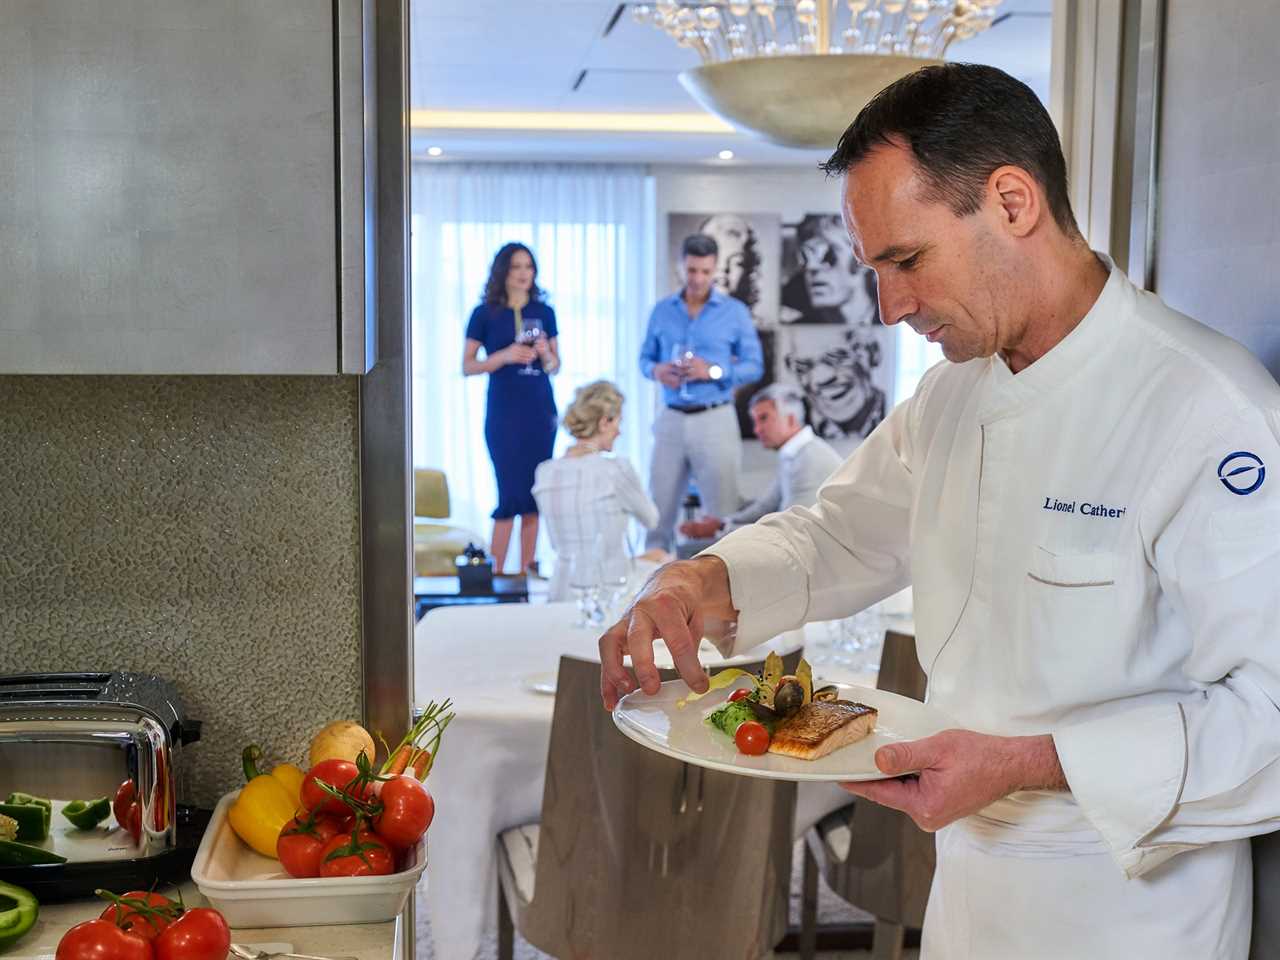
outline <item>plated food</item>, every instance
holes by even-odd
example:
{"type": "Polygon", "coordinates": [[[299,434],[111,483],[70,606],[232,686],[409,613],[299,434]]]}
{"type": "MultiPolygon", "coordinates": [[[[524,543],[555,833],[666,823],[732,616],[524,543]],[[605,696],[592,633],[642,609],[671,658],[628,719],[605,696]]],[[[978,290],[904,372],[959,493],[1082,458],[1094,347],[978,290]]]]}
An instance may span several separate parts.
{"type": "MultiPolygon", "coordinates": [[[[861,702],[840,699],[837,686],[828,685],[815,690],[811,667],[802,658],[794,675],[784,675],[782,660],[776,653],[770,653],[759,676],[737,669],[725,670],[711,678],[708,693],[725,687],[743,677],[750,678],[752,687],[736,689],[726,702],[706,715],[706,724],[732,738],[741,753],[752,756],[772,753],[812,761],[865,739],[875,731],[878,710],[861,702]]],[[[680,708],[703,695],[691,694],[676,706],[680,708]]]]}

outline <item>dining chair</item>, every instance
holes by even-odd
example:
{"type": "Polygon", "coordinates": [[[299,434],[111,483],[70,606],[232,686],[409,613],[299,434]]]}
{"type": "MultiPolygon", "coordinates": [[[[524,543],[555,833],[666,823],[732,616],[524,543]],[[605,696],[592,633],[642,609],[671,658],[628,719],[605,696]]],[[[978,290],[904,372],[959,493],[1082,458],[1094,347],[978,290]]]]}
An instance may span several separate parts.
{"type": "MultiPolygon", "coordinates": [[[[806,833],[802,895],[800,953],[802,960],[812,960],[815,950],[818,861],[822,859],[824,880],[838,896],[875,917],[872,957],[876,960],[899,960],[902,955],[906,927],[921,927],[935,864],[934,836],[918,828],[906,814],[869,802],[858,801],[831,813],[806,833]]],[[[917,660],[914,636],[888,630],[885,637],[876,688],[923,701],[928,681],[917,660]]]]}
{"type": "MultiPolygon", "coordinates": [[[[751,960],[767,953],[786,932],[796,784],[708,771],[650,751],[622,735],[600,703],[598,662],[563,656],[560,660],[540,822],[505,830],[498,838],[499,960],[512,958],[515,929],[538,948],[558,958],[620,960],[729,958],[751,960]]],[[[794,671],[799,653],[783,660],[794,671]]]]}

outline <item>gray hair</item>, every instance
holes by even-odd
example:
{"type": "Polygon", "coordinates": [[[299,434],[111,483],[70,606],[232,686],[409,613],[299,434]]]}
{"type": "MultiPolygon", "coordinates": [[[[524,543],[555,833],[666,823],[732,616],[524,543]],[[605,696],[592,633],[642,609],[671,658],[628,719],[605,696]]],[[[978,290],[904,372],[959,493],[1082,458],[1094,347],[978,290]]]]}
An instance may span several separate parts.
{"type": "Polygon", "coordinates": [[[781,417],[794,416],[797,422],[803,426],[805,420],[805,399],[799,389],[788,384],[774,383],[759,390],[751,396],[748,407],[749,409],[763,402],[772,402],[781,417]]]}

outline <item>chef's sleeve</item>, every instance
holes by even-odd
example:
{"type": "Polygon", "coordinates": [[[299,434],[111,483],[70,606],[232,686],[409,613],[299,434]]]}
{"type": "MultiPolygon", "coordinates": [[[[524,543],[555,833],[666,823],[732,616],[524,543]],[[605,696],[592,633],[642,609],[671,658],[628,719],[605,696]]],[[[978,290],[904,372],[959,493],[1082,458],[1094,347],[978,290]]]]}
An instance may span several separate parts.
{"type": "Polygon", "coordinates": [[[932,381],[928,374],[914,396],[891,412],[820,489],[814,507],[796,506],[734,531],[703,552],[722,558],[728,570],[732,603],[738,612],[737,629],[720,646],[726,655],[741,652],[810,621],[834,619],[857,612],[909,584],[909,521],[912,498],[912,455],[919,446],[920,417],[932,381]]]}
{"type": "Polygon", "coordinates": [[[1129,878],[1139,876],[1185,850],[1280,829],[1280,411],[1256,411],[1236,417],[1181,459],[1190,470],[1172,464],[1142,514],[1159,588],[1151,614],[1176,619],[1189,652],[1182,669],[1197,693],[1180,701],[1118,710],[1054,732],[1055,745],[1071,791],[1129,878]]]}

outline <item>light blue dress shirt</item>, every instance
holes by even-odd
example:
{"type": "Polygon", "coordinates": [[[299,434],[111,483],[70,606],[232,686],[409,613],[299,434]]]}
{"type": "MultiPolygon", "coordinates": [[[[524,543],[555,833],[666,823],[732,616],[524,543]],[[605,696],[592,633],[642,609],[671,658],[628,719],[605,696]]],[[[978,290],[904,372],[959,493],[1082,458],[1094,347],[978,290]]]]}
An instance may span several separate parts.
{"type": "Polygon", "coordinates": [[[654,380],[654,368],[658,363],[671,362],[676,344],[689,344],[694,354],[722,367],[725,376],[718,381],[691,381],[686,388],[687,398],[681,397],[678,389],[662,386],[664,404],[671,406],[713,405],[732,400],[735,387],[760,380],[763,374],[763,352],[749,311],[743,303],[714,288],[696,319],[691,319],[680,291],[657,302],[651,313],[645,338],[640,353],[640,368],[644,376],[654,380]]]}

